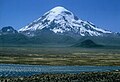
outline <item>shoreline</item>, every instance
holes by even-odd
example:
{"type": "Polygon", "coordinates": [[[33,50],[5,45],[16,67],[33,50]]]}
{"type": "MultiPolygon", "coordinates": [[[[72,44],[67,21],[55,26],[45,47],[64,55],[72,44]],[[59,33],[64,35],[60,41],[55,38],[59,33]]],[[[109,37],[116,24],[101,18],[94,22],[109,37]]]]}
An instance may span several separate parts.
{"type": "Polygon", "coordinates": [[[8,77],[4,78],[6,77],[0,77],[0,81],[3,82],[57,82],[55,81],[60,82],[119,82],[120,80],[120,70],[116,70],[118,71],[104,72],[84,72],[76,74],[40,74],[39,76],[39,74],[31,76],[25,77],[18,77],[12,78],[8,77]]]}

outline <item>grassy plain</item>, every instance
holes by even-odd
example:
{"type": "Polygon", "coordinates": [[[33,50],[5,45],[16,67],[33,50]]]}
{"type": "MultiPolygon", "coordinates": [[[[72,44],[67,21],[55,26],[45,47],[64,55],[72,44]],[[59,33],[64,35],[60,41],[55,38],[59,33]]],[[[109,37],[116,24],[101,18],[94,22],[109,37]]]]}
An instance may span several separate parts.
{"type": "Polygon", "coordinates": [[[27,64],[48,65],[90,65],[107,66],[120,66],[120,49],[106,48],[102,49],[98,48],[99,49],[89,48],[82,48],[66,47],[51,47],[35,46],[7,46],[5,47],[1,46],[0,49],[0,63],[15,64],[27,64]]]}

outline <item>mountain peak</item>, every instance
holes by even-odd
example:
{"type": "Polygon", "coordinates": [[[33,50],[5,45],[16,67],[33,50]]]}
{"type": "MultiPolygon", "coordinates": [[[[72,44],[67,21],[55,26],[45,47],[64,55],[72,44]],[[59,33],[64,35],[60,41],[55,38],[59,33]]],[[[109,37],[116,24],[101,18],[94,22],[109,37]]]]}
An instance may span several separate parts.
{"type": "Polygon", "coordinates": [[[14,29],[14,28],[10,26],[5,26],[7,27],[3,27],[0,31],[0,34],[14,34],[18,32],[14,29]]]}
{"type": "Polygon", "coordinates": [[[49,11],[55,12],[59,12],[68,11],[67,9],[61,6],[56,6],[58,7],[55,7],[49,11]]]}
{"type": "Polygon", "coordinates": [[[54,19],[56,19],[56,16],[57,18],[62,18],[63,16],[69,15],[69,16],[73,16],[73,13],[66,9],[64,7],[58,6],[53,8],[54,8],[44,14],[44,16],[46,16],[47,20],[53,21],[54,19]],[[46,15],[47,15],[47,16],[46,15]]]}
{"type": "Polygon", "coordinates": [[[55,33],[55,34],[66,35],[66,34],[72,36],[77,36],[75,35],[80,36],[103,36],[101,35],[112,33],[109,31],[107,31],[99,28],[93,24],[91,24],[91,23],[80,19],[76,16],[70,11],[64,8],[65,7],[58,6],[54,8],[47,12],[42,16],[28,25],[20,29],[19,32],[20,32],[28,36],[35,36],[37,33],[37,35],[42,32],[47,30],[48,31],[55,33]]]}

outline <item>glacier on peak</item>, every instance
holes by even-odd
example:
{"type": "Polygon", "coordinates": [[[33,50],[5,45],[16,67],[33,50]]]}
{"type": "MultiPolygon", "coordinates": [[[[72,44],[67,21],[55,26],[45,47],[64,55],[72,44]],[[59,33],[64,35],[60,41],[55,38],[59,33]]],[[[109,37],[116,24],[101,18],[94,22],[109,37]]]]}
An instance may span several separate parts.
{"type": "Polygon", "coordinates": [[[56,14],[59,14],[64,11],[68,11],[69,12],[68,10],[61,6],[58,6],[54,8],[49,11],[52,12],[56,14]]]}
{"type": "Polygon", "coordinates": [[[112,32],[101,29],[97,27],[92,23],[90,22],[84,21],[80,19],[76,16],[70,11],[64,8],[65,7],[58,6],[54,8],[47,12],[42,16],[28,25],[20,29],[19,32],[20,32],[26,35],[35,35],[36,30],[37,31],[40,31],[44,29],[48,29],[53,32],[59,34],[63,34],[68,33],[66,34],[70,33],[75,34],[82,36],[87,36],[85,35],[94,36],[99,36],[104,34],[108,34],[112,32]]]}

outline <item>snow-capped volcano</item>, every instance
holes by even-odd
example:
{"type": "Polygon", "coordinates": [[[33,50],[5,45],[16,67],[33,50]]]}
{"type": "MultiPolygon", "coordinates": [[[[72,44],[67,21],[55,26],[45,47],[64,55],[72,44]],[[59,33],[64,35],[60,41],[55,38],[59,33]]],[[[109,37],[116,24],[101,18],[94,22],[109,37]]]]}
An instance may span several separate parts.
{"type": "Polygon", "coordinates": [[[71,35],[84,36],[88,35],[86,36],[101,36],[105,34],[109,34],[112,32],[104,30],[99,28],[93,24],[87,21],[84,21],[80,19],[76,16],[70,11],[64,8],[64,7],[59,6],[57,7],[56,7],[47,12],[42,16],[28,25],[20,29],[19,32],[24,34],[28,36],[35,36],[36,34],[40,34],[37,32],[40,32],[44,30],[47,30],[56,34],[71,35]]]}

